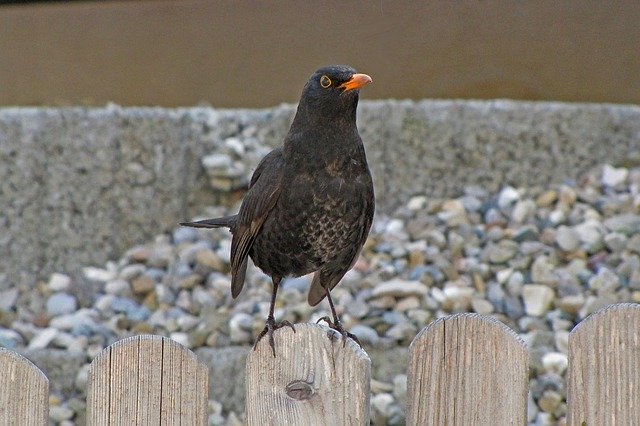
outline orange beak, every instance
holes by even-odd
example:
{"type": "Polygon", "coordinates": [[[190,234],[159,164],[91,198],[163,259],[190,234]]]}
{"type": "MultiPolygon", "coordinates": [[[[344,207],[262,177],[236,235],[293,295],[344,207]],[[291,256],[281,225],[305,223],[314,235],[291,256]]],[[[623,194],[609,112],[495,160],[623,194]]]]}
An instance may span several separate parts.
{"type": "Polygon", "coordinates": [[[371,77],[365,74],[354,74],[349,80],[337,87],[343,89],[343,91],[347,91],[357,89],[359,89],[365,85],[372,82],[371,77]]]}

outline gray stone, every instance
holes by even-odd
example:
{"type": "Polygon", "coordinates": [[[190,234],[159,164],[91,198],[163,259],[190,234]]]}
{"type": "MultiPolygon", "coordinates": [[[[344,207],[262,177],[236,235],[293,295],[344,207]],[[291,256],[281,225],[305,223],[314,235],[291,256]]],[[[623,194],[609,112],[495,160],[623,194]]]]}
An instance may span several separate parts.
{"type": "Polygon", "coordinates": [[[551,390],[545,390],[539,400],[538,405],[541,410],[546,413],[554,413],[557,409],[563,400],[563,397],[557,391],[551,390]]]}
{"type": "Polygon", "coordinates": [[[96,312],[92,309],[82,309],[70,314],[61,315],[51,319],[49,323],[50,326],[59,330],[67,330],[87,328],[90,330],[94,330],[98,325],[94,319],[96,312]]]}
{"type": "Polygon", "coordinates": [[[309,276],[303,276],[301,277],[289,278],[285,279],[282,283],[282,289],[295,289],[300,292],[308,291],[311,282],[309,276]]]}
{"type": "Polygon", "coordinates": [[[391,327],[386,331],[385,336],[395,340],[401,341],[406,340],[411,340],[416,335],[418,331],[414,325],[410,323],[399,323],[391,327]]]}
{"type": "Polygon", "coordinates": [[[57,335],[59,333],[57,329],[49,327],[49,328],[43,329],[36,334],[29,342],[28,349],[33,350],[38,349],[42,349],[46,348],[57,335]]]}
{"type": "Polygon", "coordinates": [[[13,309],[18,299],[19,293],[19,289],[14,287],[15,288],[10,288],[6,290],[0,291],[0,312],[2,311],[7,312],[13,309]]]}
{"type": "Polygon", "coordinates": [[[393,394],[394,398],[398,401],[401,407],[406,407],[407,397],[407,374],[399,374],[393,378],[393,394]]]}
{"type": "Polygon", "coordinates": [[[82,271],[84,278],[90,281],[99,282],[106,282],[115,278],[115,272],[105,269],[93,267],[85,267],[82,271]]]}
{"type": "Polygon", "coordinates": [[[512,187],[508,186],[503,188],[500,192],[498,196],[497,202],[500,209],[504,210],[509,207],[510,207],[514,204],[520,199],[520,195],[518,191],[512,187]]]}
{"type": "Polygon", "coordinates": [[[539,284],[555,285],[558,281],[558,277],[555,271],[555,266],[552,264],[547,256],[538,256],[534,261],[531,267],[531,277],[534,283],[539,284]]]}
{"type": "Polygon", "coordinates": [[[589,220],[577,225],[574,228],[580,239],[580,241],[586,245],[589,252],[594,252],[598,250],[602,245],[603,241],[603,234],[602,227],[601,223],[595,220],[589,220]]]}
{"type": "Polygon", "coordinates": [[[538,408],[532,396],[531,392],[528,392],[527,403],[527,421],[530,425],[535,420],[538,413],[538,408]]]}
{"type": "Polygon", "coordinates": [[[625,168],[615,168],[608,164],[604,164],[602,171],[602,184],[606,186],[617,187],[625,183],[629,174],[629,170],[625,168]]]}
{"type": "Polygon", "coordinates": [[[624,234],[617,232],[612,232],[604,235],[604,241],[607,247],[611,250],[616,252],[620,251],[625,248],[628,238],[624,234]]]}
{"type": "Polygon", "coordinates": [[[542,356],[542,365],[545,371],[554,373],[560,375],[564,374],[568,366],[568,358],[566,354],[557,352],[550,352],[542,356]]]}
{"type": "Polygon", "coordinates": [[[66,420],[70,420],[74,415],[74,411],[69,408],[65,406],[51,406],[49,409],[49,417],[53,422],[60,423],[66,420]]]}
{"type": "Polygon", "coordinates": [[[602,308],[618,302],[617,296],[613,295],[607,295],[600,297],[592,296],[588,296],[585,302],[581,308],[578,312],[579,318],[582,319],[602,308]]]}
{"type": "Polygon", "coordinates": [[[350,328],[350,332],[358,338],[360,342],[366,345],[375,345],[378,343],[379,337],[376,331],[372,328],[368,326],[361,324],[356,324],[350,328]]]}
{"type": "Polygon", "coordinates": [[[479,314],[484,315],[490,315],[493,311],[493,305],[489,301],[479,298],[472,298],[471,304],[473,311],[479,314]]]}
{"type": "Polygon", "coordinates": [[[23,345],[23,339],[21,335],[17,331],[10,329],[0,328],[0,347],[11,349],[15,348],[19,345],[23,345]]]}
{"type": "Polygon", "coordinates": [[[71,279],[68,275],[59,273],[53,273],[50,278],[47,284],[48,289],[53,292],[63,292],[69,290],[71,283],[71,279]]]}
{"type": "Polygon", "coordinates": [[[638,233],[634,235],[627,241],[626,247],[628,250],[637,254],[640,254],[640,233],[638,233]]]}
{"type": "Polygon", "coordinates": [[[558,245],[562,250],[567,251],[573,251],[579,249],[580,239],[580,234],[575,230],[566,226],[559,226],[556,236],[556,241],[558,245]]]}
{"type": "Polygon", "coordinates": [[[445,287],[443,291],[444,299],[442,302],[443,309],[452,312],[462,312],[467,311],[471,303],[473,292],[474,294],[474,289],[469,287],[461,287],[453,285],[445,287]]]}
{"type": "Polygon", "coordinates": [[[129,288],[127,283],[126,287],[122,282],[130,281],[139,276],[143,274],[147,269],[145,265],[141,264],[131,264],[127,265],[120,270],[119,275],[120,280],[114,280],[118,283],[112,285],[113,281],[107,282],[106,287],[110,285],[112,286],[110,291],[106,289],[107,293],[117,294],[121,293],[123,294],[127,293],[125,287],[129,288]]]}
{"type": "Polygon", "coordinates": [[[502,240],[497,244],[491,244],[487,246],[485,250],[485,254],[491,263],[497,264],[504,263],[513,258],[517,254],[518,250],[518,244],[513,241],[504,239],[506,240],[502,240]]]}
{"type": "Polygon", "coordinates": [[[118,296],[131,296],[131,288],[129,283],[123,279],[119,279],[115,280],[111,280],[105,284],[105,293],[112,294],[118,296]]]}
{"type": "Polygon", "coordinates": [[[528,315],[537,316],[541,316],[547,312],[554,298],[554,291],[546,285],[533,284],[529,284],[523,286],[523,293],[522,295],[525,307],[525,310],[528,315]]]}
{"type": "Polygon", "coordinates": [[[511,218],[514,223],[522,223],[526,221],[529,217],[533,215],[536,209],[536,205],[533,200],[526,199],[528,200],[521,200],[516,203],[511,214],[511,218]]]}
{"type": "Polygon", "coordinates": [[[468,223],[466,212],[466,210],[463,204],[460,200],[447,200],[442,204],[441,210],[438,214],[438,218],[444,222],[449,226],[453,227],[468,223]]]}
{"type": "Polygon", "coordinates": [[[46,309],[47,315],[51,317],[60,315],[67,314],[74,312],[77,308],[77,302],[75,297],[69,294],[65,293],[55,293],[48,298],[46,305],[46,309]]]}
{"type": "Polygon", "coordinates": [[[414,295],[417,296],[423,296],[427,294],[429,290],[427,286],[418,281],[411,281],[399,279],[393,279],[393,280],[377,284],[373,290],[372,297],[382,297],[386,296],[399,297],[405,297],[414,295]]]}
{"type": "Polygon", "coordinates": [[[395,401],[392,395],[388,393],[379,393],[371,397],[372,417],[372,421],[376,424],[381,424],[384,420],[382,419],[388,419],[391,415],[393,411],[393,405],[395,401]]]}
{"type": "Polygon", "coordinates": [[[504,300],[503,307],[503,312],[510,318],[515,320],[521,317],[524,313],[524,309],[521,302],[519,297],[511,296],[506,296],[504,300]]]}
{"type": "Polygon", "coordinates": [[[600,268],[597,274],[589,279],[589,288],[594,291],[600,296],[614,293],[617,288],[619,287],[620,283],[619,277],[612,271],[604,267],[600,268]]]}
{"type": "Polygon", "coordinates": [[[613,216],[609,218],[605,219],[603,223],[606,228],[612,231],[622,233],[626,235],[631,235],[640,232],[640,215],[629,213],[625,213],[619,215],[613,216]]]}

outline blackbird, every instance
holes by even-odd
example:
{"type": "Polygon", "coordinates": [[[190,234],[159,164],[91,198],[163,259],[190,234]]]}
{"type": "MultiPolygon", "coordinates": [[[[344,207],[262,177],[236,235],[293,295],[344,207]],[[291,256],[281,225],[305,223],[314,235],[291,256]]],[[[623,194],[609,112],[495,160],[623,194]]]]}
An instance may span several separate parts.
{"type": "Polygon", "coordinates": [[[268,335],[274,357],[275,355],[273,332],[284,326],[294,327],[289,321],[275,322],[274,309],[278,287],[282,279],[289,276],[298,277],[315,271],[308,295],[308,303],[315,307],[326,295],[334,319],[322,318],[333,329],[340,333],[345,343],[347,336],[358,342],[355,336],[345,331],[336,312],[330,293],[355,262],[370,230],[374,212],[374,190],[363,144],[356,127],[356,112],[360,88],[373,81],[368,75],[358,73],[349,66],[328,66],[317,70],[304,86],[294,119],[282,146],[273,150],[262,159],[252,176],[249,187],[237,215],[186,223],[181,225],[204,228],[228,227],[233,235],[230,258],[232,279],[231,288],[233,299],[242,291],[249,256],[255,265],[272,278],[273,287],[270,308],[265,327],[257,338],[254,350],[262,337],[268,335]]]}

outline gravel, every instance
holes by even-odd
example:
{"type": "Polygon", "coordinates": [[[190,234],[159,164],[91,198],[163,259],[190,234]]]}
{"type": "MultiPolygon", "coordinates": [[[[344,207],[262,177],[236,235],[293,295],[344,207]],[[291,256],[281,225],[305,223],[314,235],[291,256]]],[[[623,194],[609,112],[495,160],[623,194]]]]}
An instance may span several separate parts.
{"type": "MultiPolygon", "coordinates": [[[[371,415],[376,424],[403,424],[407,378],[402,365],[384,366],[374,358],[398,349],[404,354],[414,336],[433,320],[452,313],[471,312],[493,316],[517,332],[529,346],[531,357],[529,424],[553,424],[565,418],[568,333],[574,325],[598,309],[616,302],[640,302],[640,168],[623,168],[604,165],[580,179],[552,187],[518,188],[507,186],[494,193],[470,186],[456,199],[434,199],[425,194],[417,194],[390,216],[378,215],[360,258],[333,293],[345,327],[358,336],[373,359],[371,415]]],[[[122,338],[144,332],[167,336],[200,354],[233,349],[230,356],[205,355],[221,371],[237,366],[265,322],[271,288],[270,279],[253,266],[249,268],[244,292],[237,300],[231,300],[229,269],[230,234],[223,230],[204,231],[177,227],[168,235],[160,235],[143,245],[132,247],[120,258],[101,266],[84,267],[84,282],[76,282],[63,273],[55,273],[33,288],[14,287],[0,294],[0,345],[23,352],[41,350],[72,352],[81,365],[63,391],[53,385],[50,421],[62,425],[83,418],[87,365],[104,347],[122,338]]],[[[314,321],[330,313],[325,301],[313,309],[306,304],[309,276],[284,281],[276,305],[276,317],[294,322],[314,321]]],[[[241,392],[228,399],[218,389],[210,404],[210,424],[235,424],[243,420],[241,392]]],[[[206,157],[210,179],[234,188],[247,182],[232,173],[237,164],[230,155],[206,157]]],[[[226,213],[217,207],[206,213],[226,213]]]]}

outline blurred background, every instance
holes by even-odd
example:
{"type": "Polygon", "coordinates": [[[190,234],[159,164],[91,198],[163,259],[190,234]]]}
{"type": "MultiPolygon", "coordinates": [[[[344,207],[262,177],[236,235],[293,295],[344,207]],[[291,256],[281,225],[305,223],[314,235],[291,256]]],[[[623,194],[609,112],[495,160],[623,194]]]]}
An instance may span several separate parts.
{"type": "Polygon", "coordinates": [[[167,0],[161,1],[9,2],[0,7],[0,105],[103,105],[109,101],[122,105],[188,106],[205,103],[217,107],[266,107],[297,100],[301,86],[316,67],[332,63],[347,63],[373,76],[375,83],[366,93],[366,98],[501,98],[593,102],[640,103],[640,1],[567,0],[563,1],[433,1],[429,2],[359,1],[249,1],[167,0]]]}

